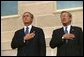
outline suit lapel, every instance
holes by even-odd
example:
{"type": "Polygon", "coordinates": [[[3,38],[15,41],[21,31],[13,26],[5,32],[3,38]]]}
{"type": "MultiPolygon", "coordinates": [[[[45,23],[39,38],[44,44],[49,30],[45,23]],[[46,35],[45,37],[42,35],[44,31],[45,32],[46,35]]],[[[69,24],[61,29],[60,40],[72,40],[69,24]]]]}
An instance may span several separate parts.
{"type": "Polygon", "coordinates": [[[75,30],[74,30],[73,26],[71,26],[70,31],[70,33],[74,33],[75,30]]]}
{"type": "Polygon", "coordinates": [[[30,32],[31,34],[33,32],[35,27],[33,25],[30,32]]]}
{"type": "Polygon", "coordinates": [[[63,26],[61,29],[61,34],[65,34],[64,31],[63,26]]]}
{"type": "Polygon", "coordinates": [[[61,29],[63,33],[64,35],[65,33],[64,32],[64,28],[62,27],[61,29]]]}
{"type": "Polygon", "coordinates": [[[22,28],[21,31],[22,35],[24,36],[25,35],[24,28],[22,28]]]}

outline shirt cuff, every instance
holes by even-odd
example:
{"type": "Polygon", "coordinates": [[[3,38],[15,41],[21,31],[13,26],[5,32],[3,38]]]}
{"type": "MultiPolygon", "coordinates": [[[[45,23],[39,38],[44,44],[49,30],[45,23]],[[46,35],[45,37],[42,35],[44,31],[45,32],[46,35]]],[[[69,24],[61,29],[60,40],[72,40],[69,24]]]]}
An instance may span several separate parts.
{"type": "Polygon", "coordinates": [[[64,39],[64,37],[61,38],[64,39]]]}

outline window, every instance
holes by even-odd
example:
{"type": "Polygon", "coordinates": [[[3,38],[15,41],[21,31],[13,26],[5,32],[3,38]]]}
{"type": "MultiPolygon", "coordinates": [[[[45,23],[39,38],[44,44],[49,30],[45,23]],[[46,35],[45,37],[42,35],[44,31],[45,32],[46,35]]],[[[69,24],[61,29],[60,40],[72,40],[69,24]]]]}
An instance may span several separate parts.
{"type": "Polygon", "coordinates": [[[1,1],[1,16],[3,16],[14,15],[18,14],[18,1],[1,1]]]}
{"type": "Polygon", "coordinates": [[[83,1],[57,1],[57,10],[62,9],[74,8],[79,7],[83,7],[83,1]]]}

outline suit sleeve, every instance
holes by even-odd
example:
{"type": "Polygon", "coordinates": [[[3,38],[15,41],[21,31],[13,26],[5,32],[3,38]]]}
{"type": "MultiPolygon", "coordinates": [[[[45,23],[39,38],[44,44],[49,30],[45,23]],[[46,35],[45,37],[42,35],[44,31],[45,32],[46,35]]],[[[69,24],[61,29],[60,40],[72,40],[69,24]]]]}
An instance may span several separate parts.
{"type": "Polygon", "coordinates": [[[51,48],[60,47],[63,43],[62,36],[60,32],[56,30],[54,30],[52,36],[52,38],[49,44],[51,48]]]}
{"type": "Polygon", "coordinates": [[[80,52],[82,57],[83,55],[83,34],[82,29],[79,30],[79,34],[80,42],[79,40],[80,46],[80,52]]]}
{"type": "Polygon", "coordinates": [[[24,46],[24,41],[22,36],[18,34],[20,33],[16,32],[15,33],[11,43],[11,48],[13,49],[18,48],[24,46]]]}
{"type": "Polygon", "coordinates": [[[40,56],[46,56],[46,48],[45,37],[44,33],[42,29],[40,29],[38,35],[40,48],[40,56]]]}

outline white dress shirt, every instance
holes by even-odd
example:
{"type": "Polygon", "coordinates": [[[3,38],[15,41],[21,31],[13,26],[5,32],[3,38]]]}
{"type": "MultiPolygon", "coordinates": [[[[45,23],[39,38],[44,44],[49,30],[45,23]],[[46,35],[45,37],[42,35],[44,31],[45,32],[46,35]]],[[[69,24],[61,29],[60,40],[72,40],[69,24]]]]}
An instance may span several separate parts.
{"type": "MultiPolygon", "coordinates": [[[[70,33],[70,31],[71,25],[68,25],[67,28],[68,33],[70,33]]],[[[63,26],[64,32],[65,30],[65,28],[67,27],[63,26]]]]}
{"type": "MultiPolygon", "coordinates": [[[[29,28],[28,31],[30,33],[32,26],[33,25],[29,25],[28,28],[29,28]]],[[[26,32],[26,26],[24,26],[24,32],[26,32]]]]}
{"type": "MultiPolygon", "coordinates": [[[[71,25],[68,25],[67,27],[68,35],[70,33],[71,25]]],[[[63,26],[63,27],[64,32],[66,27],[64,26],[63,26]]],[[[64,39],[63,35],[62,38],[63,39],[64,39]]]]}
{"type": "MultiPolygon", "coordinates": [[[[28,33],[30,33],[32,26],[33,25],[29,25],[28,27],[29,29],[28,28],[28,33]]],[[[26,28],[27,26],[24,26],[24,32],[26,32],[26,28]]],[[[25,39],[24,42],[25,44],[25,39]]]]}

